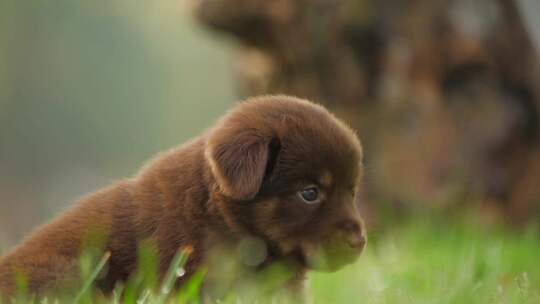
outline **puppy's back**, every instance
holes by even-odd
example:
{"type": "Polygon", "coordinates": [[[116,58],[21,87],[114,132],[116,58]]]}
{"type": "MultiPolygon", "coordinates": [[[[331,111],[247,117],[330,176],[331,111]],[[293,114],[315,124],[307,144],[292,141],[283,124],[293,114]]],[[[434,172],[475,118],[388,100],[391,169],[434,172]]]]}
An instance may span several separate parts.
{"type": "Polygon", "coordinates": [[[129,191],[130,185],[127,181],[99,191],[82,200],[73,208],[65,212],[59,217],[38,229],[0,260],[0,292],[4,295],[12,295],[15,288],[15,277],[21,275],[27,279],[28,289],[37,292],[48,288],[50,284],[58,285],[58,282],[77,271],[78,262],[77,258],[86,242],[88,246],[97,245],[92,243],[105,239],[113,224],[114,209],[119,209],[119,204],[129,204],[129,191]]]}
{"type": "Polygon", "coordinates": [[[192,226],[190,218],[196,212],[186,200],[186,195],[191,195],[191,199],[204,199],[203,172],[203,159],[204,139],[200,137],[160,155],[148,162],[133,179],[123,181],[93,193],[82,199],[71,208],[47,224],[37,229],[19,245],[0,258],[0,295],[12,297],[16,288],[15,280],[19,274],[27,279],[28,291],[32,293],[52,292],[78,278],[79,260],[80,254],[87,248],[100,255],[107,251],[111,253],[107,274],[100,284],[106,290],[113,288],[116,281],[126,280],[135,268],[138,242],[151,236],[164,240],[160,252],[164,265],[174,255],[184,240],[180,239],[172,244],[166,241],[190,232],[180,228],[192,226]],[[173,230],[182,230],[184,233],[177,233],[173,230]]]}

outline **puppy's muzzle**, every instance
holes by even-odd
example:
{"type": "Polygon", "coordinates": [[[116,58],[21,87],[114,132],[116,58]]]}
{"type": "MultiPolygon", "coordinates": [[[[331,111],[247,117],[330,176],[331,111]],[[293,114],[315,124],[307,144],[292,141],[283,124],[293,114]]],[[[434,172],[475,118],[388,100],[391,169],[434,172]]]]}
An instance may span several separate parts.
{"type": "Polygon", "coordinates": [[[308,267],[314,270],[333,272],[347,265],[355,262],[362,252],[367,242],[363,223],[359,217],[346,217],[345,220],[338,221],[334,226],[332,236],[321,244],[320,247],[315,246],[315,249],[306,247],[303,248],[303,253],[308,267]]]}
{"type": "Polygon", "coordinates": [[[350,218],[352,219],[347,219],[342,221],[338,223],[337,227],[345,241],[351,248],[358,249],[360,252],[364,248],[367,242],[367,238],[365,232],[364,226],[362,220],[358,219],[354,219],[350,218]]]}

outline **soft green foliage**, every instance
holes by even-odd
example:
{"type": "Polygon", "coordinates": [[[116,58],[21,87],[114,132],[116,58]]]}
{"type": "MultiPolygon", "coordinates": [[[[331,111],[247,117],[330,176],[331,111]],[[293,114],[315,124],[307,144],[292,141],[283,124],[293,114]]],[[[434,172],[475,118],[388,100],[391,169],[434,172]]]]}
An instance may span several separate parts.
{"type": "MultiPolygon", "coordinates": [[[[315,303],[494,303],[540,303],[540,264],[537,257],[540,252],[540,235],[535,227],[519,232],[497,227],[488,228],[460,221],[445,221],[432,219],[423,221],[418,219],[398,224],[383,232],[372,231],[369,246],[358,262],[336,273],[312,273],[310,277],[309,292],[311,300],[315,303]]],[[[108,257],[107,255],[94,261],[93,267],[89,268],[85,260],[80,261],[84,278],[83,287],[75,292],[71,291],[65,294],[77,294],[78,303],[200,303],[199,291],[207,269],[202,269],[189,279],[179,291],[170,293],[177,278],[182,275],[182,267],[189,256],[189,249],[179,252],[163,282],[158,283],[155,273],[157,266],[155,247],[151,242],[144,242],[139,248],[139,264],[142,268],[126,286],[119,286],[109,299],[97,291],[90,293],[91,284],[98,275],[108,257]]],[[[237,303],[233,291],[222,303],[237,303]]],[[[19,293],[17,303],[26,303],[29,297],[19,293]]],[[[268,286],[273,285],[281,276],[269,276],[268,286]]],[[[74,298],[62,297],[61,303],[72,303],[74,298]]],[[[40,303],[55,303],[56,299],[39,299],[40,303]]]]}

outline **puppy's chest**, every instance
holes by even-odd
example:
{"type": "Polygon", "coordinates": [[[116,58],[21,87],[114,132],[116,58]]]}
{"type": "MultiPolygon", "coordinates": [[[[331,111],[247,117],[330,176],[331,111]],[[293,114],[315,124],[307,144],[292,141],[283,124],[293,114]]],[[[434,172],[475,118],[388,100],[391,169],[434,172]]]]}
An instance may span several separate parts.
{"type": "Polygon", "coordinates": [[[264,294],[277,294],[286,287],[299,284],[303,279],[298,276],[298,270],[283,259],[273,256],[268,250],[262,240],[252,237],[240,237],[222,233],[208,233],[205,238],[205,254],[200,266],[206,270],[204,293],[215,299],[225,298],[231,292],[244,298],[258,297],[264,294]]]}

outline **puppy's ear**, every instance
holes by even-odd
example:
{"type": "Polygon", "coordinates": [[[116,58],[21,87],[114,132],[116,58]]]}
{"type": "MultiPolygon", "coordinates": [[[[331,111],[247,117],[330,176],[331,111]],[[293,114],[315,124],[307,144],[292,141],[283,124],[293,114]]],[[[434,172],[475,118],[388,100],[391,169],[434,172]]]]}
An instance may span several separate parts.
{"type": "Polygon", "coordinates": [[[274,138],[260,134],[255,130],[243,130],[237,131],[233,129],[221,129],[210,136],[206,147],[205,156],[210,165],[212,172],[224,194],[229,197],[238,200],[248,200],[253,199],[258,192],[264,179],[270,175],[277,157],[279,150],[279,142],[274,138]]]}

